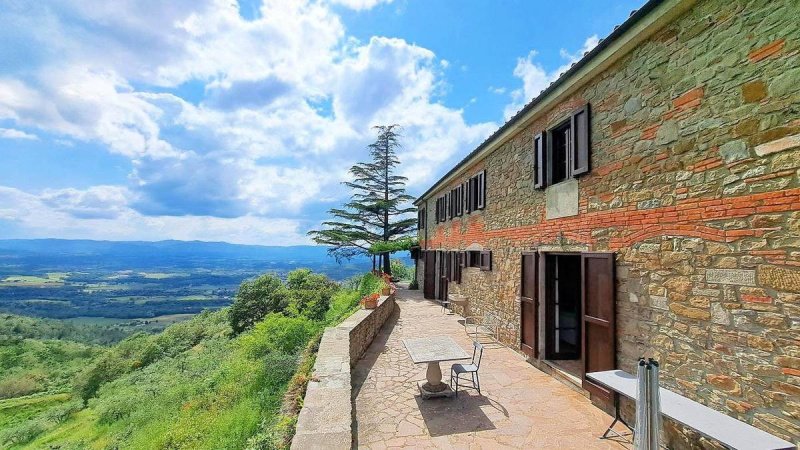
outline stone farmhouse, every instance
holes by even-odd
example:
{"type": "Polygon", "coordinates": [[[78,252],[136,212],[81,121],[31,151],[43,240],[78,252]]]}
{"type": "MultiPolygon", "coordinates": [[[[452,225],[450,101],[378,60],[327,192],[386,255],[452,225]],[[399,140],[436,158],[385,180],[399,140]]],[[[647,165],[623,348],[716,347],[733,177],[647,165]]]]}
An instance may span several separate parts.
{"type": "MultiPolygon", "coordinates": [[[[662,386],[795,443],[800,440],[800,4],[795,0],[650,0],[418,198],[420,242],[418,281],[427,299],[463,298],[454,308],[462,314],[499,324],[499,342],[518,351],[531,363],[590,397],[600,407],[609,408],[609,392],[585,379],[584,373],[617,368],[634,374],[638,357],[646,354],[661,361],[662,386]]],[[[673,423],[665,425],[671,446],[694,447],[699,437],[673,423]]],[[[623,413],[630,415],[633,407],[623,404],[623,413]]]]}

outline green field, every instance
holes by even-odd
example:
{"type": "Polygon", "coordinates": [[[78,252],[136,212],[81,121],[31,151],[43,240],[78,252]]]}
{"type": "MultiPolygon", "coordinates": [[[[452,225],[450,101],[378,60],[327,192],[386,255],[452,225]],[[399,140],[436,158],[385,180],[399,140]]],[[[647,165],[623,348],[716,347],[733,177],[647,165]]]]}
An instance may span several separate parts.
{"type": "Polygon", "coordinates": [[[69,273],[61,272],[49,272],[43,275],[45,276],[25,275],[11,275],[6,277],[0,281],[0,286],[28,286],[33,287],[47,285],[56,285],[63,284],[69,273]]]}

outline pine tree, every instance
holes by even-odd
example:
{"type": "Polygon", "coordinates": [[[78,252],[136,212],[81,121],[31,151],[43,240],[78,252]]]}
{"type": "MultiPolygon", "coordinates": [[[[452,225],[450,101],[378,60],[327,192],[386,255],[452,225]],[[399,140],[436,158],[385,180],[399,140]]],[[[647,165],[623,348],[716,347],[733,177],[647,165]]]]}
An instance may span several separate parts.
{"type": "MultiPolygon", "coordinates": [[[[372,161],[359,163],[351,167],[349,172],[353,177],[352,181],[344,182],[353,192],[349,201],[341,207],[328,210],[333,219],[323,222],[324,229],[311,231],[307,233],[319,244],[331,246],[329,253],[339,259],[349,259],[358,255],[369,255],[372,245],[394,241],[408,237],[416,223],[416,219],[408,216],[415,210],[409,203],[414,198],[406,193],[405,186],[407,178],[394,174],[396,167],[401,163],[394,152],[400,147],[398,125],[374,126],[378,133],[376,141],[368,146],[372,161]]],[[[381,253],[382,264],[384,273],[391,273],[389,252],[381,253]]]]}

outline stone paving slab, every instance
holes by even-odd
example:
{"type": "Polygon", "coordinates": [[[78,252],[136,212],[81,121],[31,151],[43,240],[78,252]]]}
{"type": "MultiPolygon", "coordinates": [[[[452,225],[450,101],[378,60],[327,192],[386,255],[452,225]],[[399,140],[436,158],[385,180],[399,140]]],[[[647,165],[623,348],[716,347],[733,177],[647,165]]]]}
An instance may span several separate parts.
{"type": "MultiPolygon", "coordinates": [[[[415,382],[425,379],[425,364],[414,365],[403,345],[402,339],[438,335],[449,335],[464,349],[471,349],[471,341],[458,321],[460,316],[442,314],[440,305],[421,298],[420,291],[400,290],[397,300],[397,308],[353,370],[352,376],[355,411],[354,442],[358,448],[382,449],[394,448],[497,449],[509,448],[580,449],[622,449],[631,447],[617,442],[598,439],[611,421],[611,417],[591,404],[588,399],[527,363],[521,355],[505,347],[490,345],[486,348],[480,371],[482,395],[474,391],[460,392],[457,398],[421,400],[415,382]]],[[[449,380],[449,365],[442,364],[443,377],[449,380]]]]}

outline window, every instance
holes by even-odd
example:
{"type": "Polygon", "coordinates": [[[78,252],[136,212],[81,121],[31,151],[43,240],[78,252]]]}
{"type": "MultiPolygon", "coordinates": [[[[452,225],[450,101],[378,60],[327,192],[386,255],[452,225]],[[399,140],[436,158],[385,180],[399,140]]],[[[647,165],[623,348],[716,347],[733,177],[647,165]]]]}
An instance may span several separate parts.
{"type": "Polygon", "coordinates": [[[556,184],[568,178],[569,168],[568,164],[570,151],[572,129],[571,124],[568,120],[567,122],[548,132],[548,138],[549,145],[548,159],[551,163],[548,169],[548,185],[556,184]]]}
{"type": "Polygon", "coordinates": [[[453,196],[453,215],[454,217],[463,215],[463,193],[462,186],[460,185],[452,190],[453,196]]]}
{"type": "Polygon", "coordinates": [[[464,267],[480,267],[480,251],[465,251],[464,254],[464,267]]]}
{"type": "Polygon", "coordinates": [[[554,127],[534,137],[533,141],[534,157],[534,187],[540,189],[589,172],[590,147],[589,134],[589,105],[587,104],[574,112],[568,119],[554,127]]]}
{"type": "Polygon", "coordinates": [[[448,196],[441,196],[436,201],[436,222],[438,223],[443,222],[447,220],[447,210],[446,212],[447,205],[446,201],[448,196]]]}
{"type": "Polygon", "coordinates": [[[468,187],[468,201],[467,212],[471,212],[477,210],[484,209],[485,205],[486,183],[486,171],[484,170],[469,179],[467,183],[468,187]]]}
{"type": "Polygon", "coordinates": [[[424,208],[418,210],[418,230],[420,230],[425,229],[426,225],[426,211],[424,208]]]}

